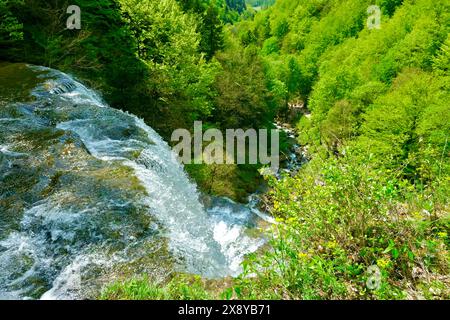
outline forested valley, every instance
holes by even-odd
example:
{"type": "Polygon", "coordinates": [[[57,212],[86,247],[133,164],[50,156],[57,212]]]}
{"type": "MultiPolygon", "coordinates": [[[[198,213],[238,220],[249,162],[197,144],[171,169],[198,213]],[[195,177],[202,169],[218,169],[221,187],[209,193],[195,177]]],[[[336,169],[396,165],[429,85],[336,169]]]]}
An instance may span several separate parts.
{"type": "MultiPolygon", "coordinates": [[[[240,275],[214,278],[177,271],[163,278],[144,271],[140,274],[124,272],[111,283],[106,283],[96,297],[102,299],[450,299],[450,221],[449,210],[450,176],[449,148],[450,120],[450,3],[446,0],[278,0],[274,1],[214,0],[76,0],[65,1],[23,0],[0,0],[0,61],[44,66],[70,74],[100,94],[109,105],[137,116],[169,142],[173,131],[179,128],[193,130],[194,121],[202,121],[204,128],[228,129],[273,128],[280,123],[292,130],[306,160],[299,170],[278,176],[262,175],[263,165],[225,165],[189,164],[184,168],[201,192],[210,196],[227,197],[241,204],[263,186],[260,206],[276,220],[262,229],[267,243],[245,257],[240,275]],[[81,30],[66,29],[67,9],[71,4],[81,7],[81,30]],[[380,24],[375,28],[369,28],[370,5],[380,9],[380,24]]],[[[15,183],[0,176],[0,208],[10,216],[17,208],[8,192],[15,183]]],[[[286,133],[282,135],[281,153],[288,153],[286,133]]],[[[0,64],[0,87],[6,76],[8,69],[0,64]]]]}

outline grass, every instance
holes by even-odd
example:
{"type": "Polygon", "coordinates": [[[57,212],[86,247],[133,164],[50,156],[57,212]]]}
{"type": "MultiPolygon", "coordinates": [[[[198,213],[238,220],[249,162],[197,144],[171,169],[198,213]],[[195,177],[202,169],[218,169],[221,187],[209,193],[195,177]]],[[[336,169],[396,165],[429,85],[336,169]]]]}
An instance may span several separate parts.
{"type": "Polygon", "coordinates": [[[106,287],[101,294],[100,299],[105,300],[203,300],[212,299],[213,297],[211,293],[207,292],[204,281],[198,276],[180,274],[176,274],[173,278],[163,285],[153,282],[150,277],[146,276],[136,279],[116,282],[106,287]]]}

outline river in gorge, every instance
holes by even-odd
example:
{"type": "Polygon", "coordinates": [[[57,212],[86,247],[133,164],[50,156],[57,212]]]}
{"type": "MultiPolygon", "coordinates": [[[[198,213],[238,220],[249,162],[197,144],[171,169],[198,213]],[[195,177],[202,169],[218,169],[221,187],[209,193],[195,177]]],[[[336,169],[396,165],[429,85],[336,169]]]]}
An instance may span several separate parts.
{"type": "Polygon", "coordinates": [[[272,219],[258,209],[257,197],[252,196],[248,204],[238,204],[226,198],[210,197],[205,201],[178,161],[166,142],[142,120],[128,113],[109,107],[97,93],[62,72],[46,68],[21,64],[0,64],[0,299],[72,299],[95,298],[103,285],[121,277],[149,274],[155,279],[162,279],[174,271],[193,273],[212,278],[238,275],[245,255],[255,251],[266,242],[258,231],[261,223],[272,219]]]}

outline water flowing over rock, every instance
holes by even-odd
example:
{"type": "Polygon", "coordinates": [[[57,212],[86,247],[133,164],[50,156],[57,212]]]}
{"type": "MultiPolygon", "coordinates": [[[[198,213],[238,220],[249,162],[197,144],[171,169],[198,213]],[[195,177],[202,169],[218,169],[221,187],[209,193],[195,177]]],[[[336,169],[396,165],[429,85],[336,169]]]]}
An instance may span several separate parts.
{"type": "Polygon", "coordinates": [[[189,179],[167,144],[156,132],[135,116],[109,107],[100,96],[66,74],[50,69],[20,64],[0,64],[0,298],[38,298],[59,299],[92,297],[96,295],[101,285],[119,275],[151,274],[154,278],[163,277],[175,270],[200,274],[209,277],[219,277],[238,274],[244,255],[257,249],[263,242],[262,238],[248,236],[247,230],[256,226],[260,217],[254,208],[234,203],[227,199],[214,199],[206,210],[200,201],[196,187],[189,179]]]}

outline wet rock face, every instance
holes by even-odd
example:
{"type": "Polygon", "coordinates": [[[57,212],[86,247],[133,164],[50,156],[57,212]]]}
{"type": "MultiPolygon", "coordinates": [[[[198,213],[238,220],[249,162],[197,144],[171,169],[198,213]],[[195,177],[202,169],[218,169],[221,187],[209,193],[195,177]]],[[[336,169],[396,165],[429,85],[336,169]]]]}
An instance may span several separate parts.
{"type": "MultiPolygon", "coordinates": [[[[100,119],[99,107],[82,101],[78,104],[54,93],[69,92],[75,88],[73,84],[65,82],[58,86],[51,85],[58,80],[49,71],[33,70],[22,64],[0,64],[0,268],[0,291],[16,292],[21,297],[28,296],[37,298],[51,287],[57,274],[77,256],[81,256],[86,248],[98,246],[113,253],[125,247],[134,239],[151,239],[157,237],[159,226],[149,213],[151,209],[141,201],[147,193],[135,176],[133,170],[119,163],[102,161],[92,156],[79,136],[71,131],[58,128],[58,124],[76,119],[90,121],[95,125],[95,119],[100,119]],[[23,252],[16,252],[17,248],[22,248],[23,252]]],[[[104,120],[113,110],[103,109],[101,115],[103,121],[98,121],[99,134],[116,141],[135,138],[151,144],[148,136],[125,116],[121,119],[116,113],[111,120],[119,124],[115,126],[104,120]]]]}
{"type": "Polygon", "coordinates": [[[150,140],[126,118],[117,120],[117,114],[114,114],[114,120],[118,123],[117,127],[103,120],[110,110],[101,110],[101,120],[98,106],[87,105],[75,105],[69,100],[53,95],[44,96],[40,90],[48,85],[48,81],[54,81],[51,74],[40,71],[33,71],[21,64],[11,64],[0,68],[1,81],[0,87],[2,106],[0,110],[0,175],[2,182],[0,188],[1,212],[9,211],[19,203],[25,207],[45,198],[54,197],[60,192],[71,193],[78,199],[73,205],[82,205],[92,199],[110,198],[111,193],[119,202],[128,203],[145,194],[145,190],[134,177],[130,168],[118,164],[101,161],[91,155],[79,136],[70,131],[58,128],[57,124],[73,120],[90,121],[100,129],[98,134],[116,140],[138,137],[150,140]],[[11,90],[15,85],[17,91],[28,90],[30,93],[38,87],[36,95],[19,94],[14,95],[11,90]],[[22,74],[30,85],[24,87],[18,74],[22,74]],[[28,98],[19,102],[9,100],[19,96],[28,98]],[[99,123],[95,124],[95,117],[99,118],[99,123]],[[6,74],[1,74],[4,69],[8,70],[6,74]],[[108,130],[101,130],[103,125],[108,130]],[[6,91],[7,98],[3,98],[6,91]],[[9,201],[11,197],[16,201],[9,201]]]}
{"type": "Polygon", "coordinates": [[[24,64],[13,64],[4,62],[0,62],[0,106],[3,106],[11,102],[28,102],[34,100],[31,94],[32,90],[42,81],[39,77],[39,72],[33,71],[24,64]]]}

